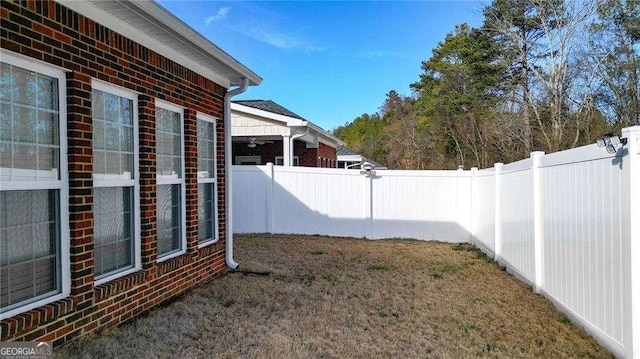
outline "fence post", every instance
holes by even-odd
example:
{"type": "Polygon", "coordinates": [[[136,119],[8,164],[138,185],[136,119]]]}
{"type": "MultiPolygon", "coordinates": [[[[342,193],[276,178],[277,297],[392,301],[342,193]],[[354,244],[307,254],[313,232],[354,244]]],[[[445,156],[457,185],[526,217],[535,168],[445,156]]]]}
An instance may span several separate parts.
{"type": "Polygon", "coordinates": [[[274,164],[271,162],[267,162],[267,174],[269,178],[269,181],[266,186],[266,217],[267,233],[274,234],[273,227],[273,198],[274,176],[274,164]]]}
{"type": "Polygon", "coordinates": [[[471,201],[470,210],[470,243],[475,244],[476,240],[476,236],[475,238],[477,228],[476,227],[476,215],[477,205],[475,196],[477,192],[477,182],[476,175],[477,177],[478,167],[473,167],[469,170],[471,170],[471,188],[470,203],[471,201]]]}
{"type": "Polygon", "coordinates": [[[542,186],[541,159],[545,153],[541,151],[537,151],[530,154],[532,166],[533,200],[534,230],[534,271],[535,275],[534,284],[534,289],[536,293],[540,293],[544,284],[544,233],[542,211],[542,186]]]}
{"type": "Polygon", "coordinates": [[[370,239],[372,234],[371,232],[372,226],[372,189],[372,180],[373,176],[365,175],[360,175],[363,179],[364,183],[363,193],[364,199],[363,203],[364,209],[364,237],[370,239]]]}
{"type": "Polygon", "coordinates": [[[624,224],[623,229],[629,231],[629,251],[627,271],[629,276],[630,287],[628,292],[629,310],[628,336],[625,341],[628,358],[640,358],[640,220],[640,166],[640,125],[622,129],[622,138],[626,138],[627,144],[622,148],[628,152],[622,159],[623,177],[622,197],[624,210],[628,210],[626,219],[623,211],[624,224]],[[628,190],[628,196],[624,195],[628,190]]]}
{"type": "Polygon", "coordinates": [[[495,163],[494,165],[495,187],[494,192],[495,190],[495,239],[494,258],[497,262],[500,259],[502,250],[502,234],[501,201],[501,174],[503,163],[495,163]]]}

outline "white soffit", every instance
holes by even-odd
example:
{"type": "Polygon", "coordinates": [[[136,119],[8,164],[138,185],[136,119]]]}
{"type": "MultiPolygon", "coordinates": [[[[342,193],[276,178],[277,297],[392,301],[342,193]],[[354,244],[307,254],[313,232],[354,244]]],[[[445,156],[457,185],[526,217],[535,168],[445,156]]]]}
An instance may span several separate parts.
{"type": "Polygon", "coordinates": [[[126,1],[120,0],[107,1],[101,0],[87,0],[83,1],[65,0],[57,0],[64,6],[83,15],[160,54],[202,75],[227,88],[233,85],[240,85],[245,77],[249,80],[250,85],[259,85],[263,79],[162,7],[153,1],[149,0],[126,1]]]}

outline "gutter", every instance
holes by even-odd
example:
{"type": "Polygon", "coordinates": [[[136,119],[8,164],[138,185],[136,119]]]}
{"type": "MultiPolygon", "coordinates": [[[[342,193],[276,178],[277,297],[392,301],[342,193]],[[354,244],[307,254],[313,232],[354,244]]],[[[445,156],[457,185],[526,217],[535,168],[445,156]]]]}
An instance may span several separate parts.
{"type": "Polygon", "coordinates": [[[297,134],[290,137],[289,142],[289,157],[290,155],[289,162],[290,166],[293,166],[294,150],[294,140],[301,137],[305,136],[309,134],[309,127],[305,125],[306,131],[303,133],[297,134]]]}
{"type": "Polygon", "coordinates": [[[246,91],[249,84],[249,79],[244,77],[241,85],[227,92],[224,97],[224,121],[225,143],[225,202],[226,206],[225,213],[225,258],[227,266],[234,270],[239,267],[239,263],[235,262],[233,256],[233,228],[232,215],[233,211],[232,188],[232,148],[231,125],[231,98],[246,91]]]}

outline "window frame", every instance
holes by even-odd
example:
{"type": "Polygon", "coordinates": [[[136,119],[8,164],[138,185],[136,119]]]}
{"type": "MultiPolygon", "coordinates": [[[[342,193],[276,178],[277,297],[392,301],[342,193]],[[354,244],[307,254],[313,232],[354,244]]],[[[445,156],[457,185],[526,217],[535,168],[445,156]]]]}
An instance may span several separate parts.
{"type": "Polygon", "coordinates": [[[93,183],[93,188],[123,187],[129,187],[133,188],[133,221],[134,229],[132,232],[132,239],[134,247],[133,267],[123,270],[110,272],[100,278],[96,277],[93,282],[95,286],[105,283],[138,271],[142,269],[141,250],[141,223],[140,200],[140,182],[139,159],[139,126],[138,97],[139,93],[107,82],[92,78],[92,90],[96,90],[104,92],[128,99],[132,101],[133,145],[133,179],[126,180],[122,179],[115,179],[95,178],[96,172],[92,173],[93,183]]]}
{"type": "Polygon", "coordinates": [[[213,217],[214,235],[213,239],[208,240],[198,244],[198,249],[215,243],[219,241],[219,229],[218,206],[218,164],[217,153],[218,149],[217,132],[217,118],[198,112],[197,111],[196,116],[197,121],[204,121],[212,123],[214,132],[213,141],[216,157],[214,161],[214,177],[201,177],[198,175],[197,181],[198,185],[202,183],[207,184],[213,184],[213,217]]]}
{"type": "Polygon", "coordinates": [[[69,206],[69,189],[67,151],[68,144],[67,131],[67,121],[66,80],[65,69],[26,57],[7,50],[3,49],[2,62],[10,65],[55,78],[58,82],[58,126],[59,156],[59,179],[44,181],[1,181],[1,191],[30,190],[54,190],[58,191],[57,225],[55,229],[59,231],[59,265],[57,269],[60,273],[60,284],[59,293],[51,294],[46,293],[36,297],[31,301],[0,314],[0,319],[8,318],[59,300],[68,297],[71,292],[70,245],[69,206]]]}
{"type": "MultiPolygon", "coordinates": [[[[284,166],[284,156],[275,156],[274,163],[275,161],[274,165],[280,166],[284,166]],[[281,160],[281,164],[278,164],[278,160],[281,160]]],[[[299,156],[293,156],[293,161],[292,166],[299,166],[299,156]]]]}
{"type": "MultiPolygon", "coordinates": [[[[162,262],[186,253],[187,249],[186,220],[186,190],[185,167],[185,143],[184,116],[185,108],[176,104],[155,98],[155,107],[164,109],[173,112],[179,113],[180,117],[181,159],[181,176],[178,178],[158,178],[156,169],[156,188],[160,185],[169,185],[180,184],[180,196],[181,222],[180,237],[181,249],[166,254],[161,256],[158,252],[157,262],[162,262]]],[[[156,143],[155,149],[157,154],[157,141],[156,143]]],[[[155,118],[156,124],[157,126],[157,118],[155,118]]],[[[156,213],[156,222],[157,220],[157,211],[156,213]]]]}

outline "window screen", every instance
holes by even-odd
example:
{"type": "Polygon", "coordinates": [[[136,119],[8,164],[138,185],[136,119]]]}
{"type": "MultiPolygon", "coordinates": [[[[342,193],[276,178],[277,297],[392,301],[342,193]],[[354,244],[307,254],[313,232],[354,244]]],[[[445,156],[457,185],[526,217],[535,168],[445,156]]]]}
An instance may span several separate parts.
{"type": "Polygon", "coordinates": [[[216,154],[216,130],[215,119],[207,116],[199,115],[198,120],[198,202],[198,243],[203,244],[217,240],[217,200],[216,195],[217,191],[216,154]]]}
{"type": "Polygon", "coordinates": [[[93,146],[94,164],[93,168],[94,188],[94,256],[95,260],[94,271],[97,280],[107,280],[118,274],[134,267],[136,263],[135,252],[135,236],[136,230],[134,216],[136,204],[134,197],[136,183],[135,172],[135,149],[137,142],[135,135],[136,117],[134,105],[135,94],[127,93],[115,86],[94,82],[92,94],[93,146]]]}
{"type": "Polygon", "coordinates": [[[158,257],[163,257],[180,252],[184,249],[183,213],[184,209],[183,186],[184,188],[182,137],[182,116],[180,112],[162,107],[156,103],[156,121],[157,195],[158,257]]]}

